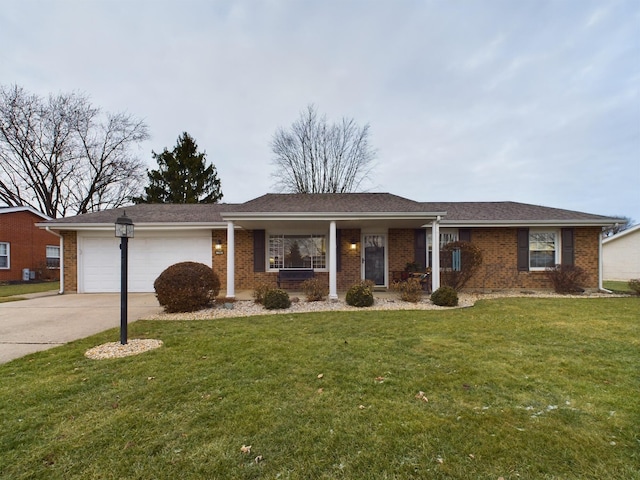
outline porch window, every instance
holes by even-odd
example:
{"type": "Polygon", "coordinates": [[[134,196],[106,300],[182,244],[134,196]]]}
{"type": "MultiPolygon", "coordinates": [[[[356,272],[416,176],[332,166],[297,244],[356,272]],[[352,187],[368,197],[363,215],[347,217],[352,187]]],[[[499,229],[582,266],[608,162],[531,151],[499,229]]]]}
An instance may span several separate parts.
{"type": "Polygon", "coordinates": [[[52,269],[56,269],[60,268],[60,246],[52,246],[46,245],[46,262],[47,268],[52,269]]]}
{"type": "MultiPolygon", "coordinates": [[[[441,260],[441,268],[445,268],[447,267],[446,263],[452,263],[454,260],[451,258],[447,259],[450,260],[443,265],[442,248],[446,245],[453,242],[458,241],[458,233],[457,229],[440,229],[440,238],[441,260]]],[[[427,234],[428,256],[428,266],[432,266],[432,253],[433,247],[431,234],[427,234]]],[[[448,265],[448,268],[451,268],[451,265],[448,265]]]]}
{"type": "Polygon", "coordinates": [[[302,235],[280,234],[270,234],[268,244],[269,264],[269,268],[274,270],[283,269],[308,268],[315,269],[327,269],[326,256],[327,258],[326,250],[327,240],[326,235],[302,235]]]}
{"type": "Polygon", "coordinates": [[[556,231],[537,231],[531,230],[529,233],[529,266],[531,270],[543,270],[548,267],[552,267],[559,263],[558,256],[559,249],[558,240],[559,237],[556,231]]]}
{"type": "Polygon", "coordinates": [[[0,242],[0,269],[9,269],[10,265],[9,260],[10,248],[10,244],[6,242],[0,242]]]}

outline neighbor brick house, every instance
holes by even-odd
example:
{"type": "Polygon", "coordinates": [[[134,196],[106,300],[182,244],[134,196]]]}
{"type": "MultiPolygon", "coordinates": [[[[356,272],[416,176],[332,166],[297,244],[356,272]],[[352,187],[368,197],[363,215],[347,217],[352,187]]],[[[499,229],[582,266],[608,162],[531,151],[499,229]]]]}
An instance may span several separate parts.
{"type": "Polygon", "coordinates": [[[59,237],[55,234],[37,227],[36,223],[49,220],[47,216],[29,207],[0,207],[0,282],[10,282],[26,280],[57,279],[59,275],[60,254],[59,237]]]}
{"type": "Polygon", "coordinates": [[[353,193],[349,194],[268,194],[241,204],[185,205],[145,204],[48,221],[41,224],[59,233],[63,238],[64,288],[66,292],[98,292],[119,291],[119,240],[114,235],[114,222],[125,212],[135,223],[135,238],[129,241],[129,290],[138,292],[153,291],[153,281],[170,264],[188,260],[208,264],[219,274],[226,295],[232,298],[237,290],[253,289],[259,282],[274,283],[280,270],[309,268],[329,286],[330,298],[362,279],[370,279],[380,288],[389,287],[397,272],[404,270],[407,263],[414,262],[422,269],[430,269],[434,289],[440,285],[440,248],[448,242],[460,240],[473,242],[483,252],[483,265],[466,287],[472,289],[551,289],[544,268],[558,264],[573,264],[583,268],[589,276],[584,288],[601,289],[601,230],[621,220],[592,214],[512,202],[418,202],[387,193],[353,193]]]}

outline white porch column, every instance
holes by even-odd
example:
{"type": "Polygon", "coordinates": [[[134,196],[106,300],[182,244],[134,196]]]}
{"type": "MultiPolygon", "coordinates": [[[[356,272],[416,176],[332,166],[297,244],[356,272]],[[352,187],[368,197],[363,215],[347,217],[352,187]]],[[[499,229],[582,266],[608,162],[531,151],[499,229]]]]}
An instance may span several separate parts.
{"type": "Polygon", "coordinates": [[[329,257],[330,261],[329,268],[329,299],[334,300],[338,300],[337,289],[337,237],[336,222],[331,220],[330,224],[329,245],[329,257]]]}
{"type": "Polygon", "coordinates": [[[432,266],[431,264],[432,272],[432,291],[436,291],[440,286],[440,256],[439,223],[441,218],[439,215],[437,219],[432,222],[432,266]]]}
{"type": "Polygon", "coordinates": [[[234,222],[230,221],[227,224],[227,278],[226,297],[231,298],[235,298],[235,249],[234,226],[234,222]]]}

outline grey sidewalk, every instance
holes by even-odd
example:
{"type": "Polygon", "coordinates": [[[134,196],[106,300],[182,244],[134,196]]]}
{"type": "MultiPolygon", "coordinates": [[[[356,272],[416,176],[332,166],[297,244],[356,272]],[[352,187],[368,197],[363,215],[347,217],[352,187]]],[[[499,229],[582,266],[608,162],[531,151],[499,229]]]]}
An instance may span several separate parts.
{"type": "MultiPolygon", "coordinates": [[[[120,324],[120,294],[70,294],[54,295],[39,295],[29,299],[15,302],[0,303],[0,363],[5,363],[13,359],[38,351],[44,350],[112,328],[118,328],[120,324]]],[[[161,311],[154,294],[128,294],[128,321],[132,322],[161,311]]],[[[118,336],[113,341],[119,341],[118,336]]]]}

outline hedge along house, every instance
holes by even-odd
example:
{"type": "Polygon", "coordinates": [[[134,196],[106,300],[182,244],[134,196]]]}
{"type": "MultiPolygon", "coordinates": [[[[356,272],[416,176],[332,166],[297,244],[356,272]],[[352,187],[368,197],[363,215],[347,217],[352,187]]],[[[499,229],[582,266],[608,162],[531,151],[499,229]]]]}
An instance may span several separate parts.
{"type": "Polygon", "coordinates": [[[237,290],[252,289],[261,282],[275,285],[279,271],[291,269],[310,269],[329,286],[330,298],[362,279],[372,280],[379,288],[389,287],[395,274],[414,262],[422,269],[431,268],[433,289],[440,285],[440,250],[448,241],[463,240],[476,244],[483,252],[483,266],[466,286],[473,289],[551,289],[544,269],[555,264],[578,265],[588,273],[587,289],[602,288],[601,229],[622,220],[592,214],[511,202],[418,202],[387,193],[353,193],[349,194],[268,194],[241,204],[183,205],[146,204],[49,221],[40,224],[61,234],[64,266],[63,285],[66,292],[119,292],[119,248],[114,233],[114,220],[125,212],[135,223],[135,238],[129,242],[129,285],[132,292],[153,292],[153,282],[165,267],[180,261],[197,261],[211,266],[220,277],[226,296],[234,297],[237,290]]]}

